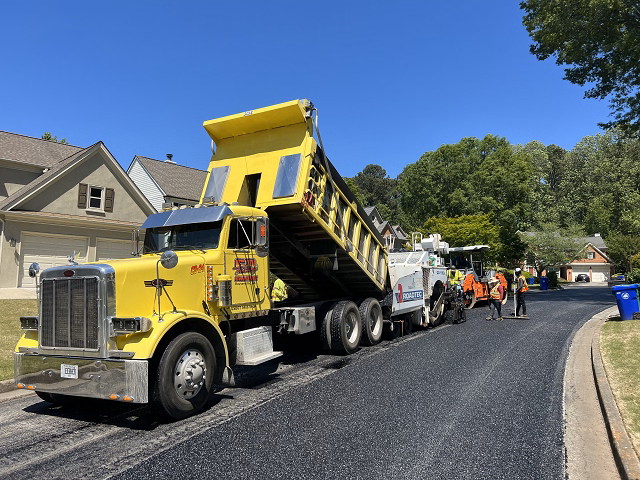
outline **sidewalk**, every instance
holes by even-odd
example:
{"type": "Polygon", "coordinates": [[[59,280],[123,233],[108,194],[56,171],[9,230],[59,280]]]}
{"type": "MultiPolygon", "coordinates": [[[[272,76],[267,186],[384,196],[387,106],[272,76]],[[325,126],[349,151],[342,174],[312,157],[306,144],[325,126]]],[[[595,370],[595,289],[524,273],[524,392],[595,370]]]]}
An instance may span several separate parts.
{"type": "Polygon", "coordinates": [[[573,338],[565,370],[564,385],[565,417],[565,443],[567,462],[567,477],[571,480],[614,478],[640,478],[640,463],[627,434],[605,373],[600,354],[599,343],[601,327],[609,317],[618,315],[617,307],[613,306],[594,316],[580,328],[573,338]]]}
{"type": "Polygon", "coordinates": [[[0,288],[0,299],[37,299],[36,288],[0,288]]]}

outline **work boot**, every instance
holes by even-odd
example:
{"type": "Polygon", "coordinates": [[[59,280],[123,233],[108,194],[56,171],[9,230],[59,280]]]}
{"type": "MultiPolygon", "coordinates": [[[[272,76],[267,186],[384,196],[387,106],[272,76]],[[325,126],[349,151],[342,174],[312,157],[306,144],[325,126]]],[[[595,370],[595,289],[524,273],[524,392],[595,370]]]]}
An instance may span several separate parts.
{"type": "Polygon", "coordinates": [[[493,318],[491,316],[487,316],[486,319],[488,321],[492,320],[493,318]]]}
{"type": "Polygon", "coordinates": [[[497,318],[498,321],[502,321],[503,319],[503,317],[501,316],[497,318]]]}

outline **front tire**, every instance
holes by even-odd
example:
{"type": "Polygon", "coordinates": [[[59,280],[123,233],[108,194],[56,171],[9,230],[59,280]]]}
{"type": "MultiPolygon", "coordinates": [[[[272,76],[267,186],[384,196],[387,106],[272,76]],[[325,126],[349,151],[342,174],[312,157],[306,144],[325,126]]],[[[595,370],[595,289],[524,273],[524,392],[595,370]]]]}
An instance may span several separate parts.
{"type": "Polygon", "coordinates": [[[382,309],[378,301],[373,298],[368,298],[360,304],[359,311],[362,328],[362,332],[361,343],[369,346],[378,344],[381,340],[383,331],[383,320],[382,309]]]}
{"type": "Polygon", "coordinates": [[[152,393],[153,408],[161,415],[173,419],[183,419],[200,411],[204,406],[209,398],[211,391],[216,369],[215,353],[208,339],[199,333],[193,332],[185,332],[171,341],[163,353],[158,366],[152,393]]]}

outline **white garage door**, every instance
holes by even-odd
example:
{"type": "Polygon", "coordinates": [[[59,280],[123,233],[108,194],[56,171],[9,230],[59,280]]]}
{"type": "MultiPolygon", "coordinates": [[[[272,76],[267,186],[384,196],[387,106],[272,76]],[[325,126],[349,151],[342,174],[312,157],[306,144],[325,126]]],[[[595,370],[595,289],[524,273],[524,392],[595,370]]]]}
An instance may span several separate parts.
{"type": "Polygon", "coordinates": [[[28,270],[30,263],[37,262],[40,266],[40,270],[54,266],[60,266],[69,265],[68,256],[72,255],[74,251],[80,253],[77,257],[77,262],[83,262],[87,260],[88,241],[87,237],[76,237],[60,235],[47,235],[24,233],[21,240],[20,253],[21,270],[20,273],[19,285],[23,287],[35,286],[35,282],[33,278],[29,277],[28,270]]]}
{"type": "MultiPolygon", "coordinates": [[[[605,282],[609,280],[610,274],[610,267],[605,265],[591,265],[591,275],[590,277],[592,282],[605,282]]],[[[589,275],[589,266],[572,266],[572,278],[575,282],[575,278],[580,274],[584,274],[589,275]]]]}
{"type": "Polygon", "coordinates": [[[610,267],[606,266],[592,266],[592,281],[597,282],[605,282],[609,280],[610,274],[610,267]]]}
{"type": "Polygon", "coordinates": [[[132,257],[131,252],[131,240],[97,239],[96,258],[97,261],[121,258],[128,258],[132,257]]]}

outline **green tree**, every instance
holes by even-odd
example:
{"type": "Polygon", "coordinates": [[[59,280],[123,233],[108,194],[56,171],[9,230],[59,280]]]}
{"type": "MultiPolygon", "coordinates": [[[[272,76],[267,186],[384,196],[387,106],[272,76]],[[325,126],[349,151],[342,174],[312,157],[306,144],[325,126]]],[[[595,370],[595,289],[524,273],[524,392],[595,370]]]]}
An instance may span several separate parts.
{"type": "Polygon", "coordinates": [[[425,235],[432,233],[439,233],[444,241],[448,242],[450,246],[488,245],[490,248],[485,258],[488,260],[495,260],[498,252],[502,245],[499,238],[500,228],[492,223],[489,215],[464,215],[456,217],[432,217],[427,219],[420,231],[425,235]]]}
{"type": "Polygon", "coordinates": [[[640,253],[640,237],[633,235],[629,235],[614,233],[606,238],[607,254],[612,260],[626,272],[630,272],[634,267],[634,261],[633,257],[640,253]]]}
{"type": "Polygon", "coordinates": [[[442,145],[437,150],[423,154],[415,163],[406,166],[398,179],[398,187],[401,197],[401,206],[414,227],[421,226],[426,218],[439,216],[450,217],[477,214],[491,214],[500,225],[511,221],[509,227],[528,225],[530,213],[530,188],[528,184],[531,170],[528,157],[516,151],[505,138],[489,135],[482,139],[464,138],[456,144],[442,145]]]}
{"type": "Polygon", "coordinates": [[[68,144],[68,143],[65,138],[58,140],[56,136],[52,136],[50,132],[45,132],[41,137],[41,139],[54,142],[57,143],[64,144],[68,144]]]}
{"type": "Polygon", "coordinates": [[[599,233],[605,235],[611,232],[619,232],[627,234],[640,234],[640,139],[625,138],[618,130],[610,130],[603,134],[585,137],[567,154],[564,165],[565,171],[560,181],[558,207],[559,214],[565,225],[575,223],[583,226],[588,234],[599,233]]]}
{"type": "Polygon", "coordinates": [[[524,12],[523,23],[534,43],[530,47],[530,52],[540,60],[555,56],[557,65],[567,65],[564,79],[581,86],[589,85],[584,98],[609,99],[614,121],[599,124],[604,128],[619,127],[629,133],[640,134],[640,37],[640,9],[636,0],[573,0],[569,1],[547,0],[526,0],[519,3],[524,12]]]}
{"type": "Polygon", "coordinates": [[[397,186],[397,180],[389,177],[384,169],[380,165],[369,164],[351,180],[361,194],[364,199],[363,206],[376,206],[383,219],[388,221],[394,225],[402,224],[402,215],[400,209],[399,193],[397,186]]]}
{"type": "Polygon", "coordinates": [[[354,182],[352,178],[348,177],[342,177],[349,189],[353,194],[358,202],[362,206],[367,206],[365,198],[360,191],[358,187],[354,182]]]}
{"type": "Polygon", "coordinates": [[[537,272],[538,277],[548,267],[558,266],[570,263],[574,260],[580,258],[584,255],[584,243],[579,239],[585,235],[578,227],[566,228],[560,228],[556,225],[551,224],[547,224],[542,226],[538,231],[532,232],[522,232],[520,235],[522,241],[526,246],[526,260],[528,264],[533,265],[537,272]]]}

